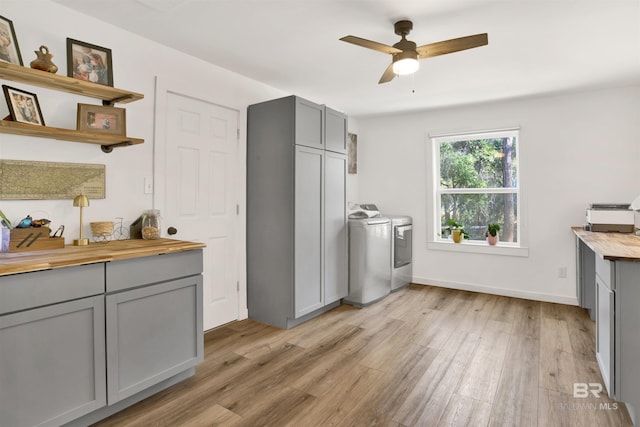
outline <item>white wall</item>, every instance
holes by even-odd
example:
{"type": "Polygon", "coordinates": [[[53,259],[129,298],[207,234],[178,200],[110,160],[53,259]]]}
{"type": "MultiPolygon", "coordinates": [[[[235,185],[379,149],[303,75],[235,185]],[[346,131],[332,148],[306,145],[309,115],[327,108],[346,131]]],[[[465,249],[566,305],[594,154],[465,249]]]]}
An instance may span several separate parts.
{"type": "MultiPolygon", "coordinates": [[[[249,104],[289,95],[286,91],[274,88],[184,54],[46,0],[3,0],[1,14],[13,22],[25,67],[36,57],[34,51],[44,44],[54,56],[53,61],[59,68],[58,74],[66,75],[66,37],[110,48],[113,54],[114,86],[144,94],[144,100],[128,104],[117,104],[126,109],[127,135],[145,140],[145,144],[116,149],[110,154],[103,153],[97,145],[76,143],[29,137],[0,134],[0,158],[22,160],[102,164],[106,165],[106,198],[102,200],[91,200],[89,208],[85,209],[84,236],[91,236],[88,222],[107,220],[124,217],[126,224],[132,223],[144,210],[154,207],[154,195],[144,194],[144,180],[154,178],[154,110],[156,77],[164,87],[239,111],[240,145],[239,181],[236,191],[241,214],[239,221],[238,254],[240,260],[241,306],[246,306],[245,245],[245,224],[244,209],[246,197],[246,109],[249,104]]],[[[35,218],[49,218],[53,229],[64,223],[66,244],[78,237],[79,209],[72,207],[72,200],[48,200],[20,201],[0,200],[0,208],[13,222],[29,214],[35,218]]],[[[98,100],[8,81],[1,83],[37,94],[47,126],[75,129],[77,103],[101,104],[98,100]]],[[[356,175],[350,175],[347,184],[348,196],[357,191],[358,181],[356,175]]],[[[7,103],[0,101],[0,118],[8,114],[7,103]]],[[[357,132],[356,122],[349,121],[350,132],[357,132]]],[[[320,103],[324,100],[311,100],[320,103]]]]}
{"type": "Polygon", "coordinates": [[[414,216],[414,279],[417,283],[430,284],[567,303],[576,303],[575,286],[575,243],[570,227],[584,224],[585,209],[590,202],[629,202],[640,193],[639,167],[640,163],[640,87],[627,87],[461,107],[394,116],[359,118],[359,200],[376,203],[383,212],[414,216]],[[431,161],[427,134],[521,126],[520,149],[523,213],[526,222],[529,251],[528,257],[502,256],[432,250],[427,250],[427,209],[431,209],[431,203],[427,201],[427,174],[431,173],[431,161]],[[568,278],[558,278],[559,267],[567,267],[568,278]]]}
{"type": "MultiPolygon", "coordinates": [[[[0,158],[9,159],[106,164],[106,200],[90,200],[91,206],[85,210],[85,222],[123,217],[130,223],[144,210],[152,207],[152,195],[145,195],[143,190],[144,179],[153,177],[154,115],[154,87],[155,75],[165,81],[180,82],[185,91],[196,94],[200,97],[240,111],[240,129],[246,129],[246,106],[252,103],[288,94],[191,57],[78,13],[48,1],[4,0],[1,14],[13,22],[25,66],[35,57],[34,51],[42,44],[47,45],[59,70],[57,74],[66,75],[66,36],[113,49],[114,86],[144,94],[144,100],[118,106],[126,108],[128,135],[146,140],[143,145],[115,149],[111,154],[104,154],[97,145],[75,143],[46,139],[0,134],[0,158]]],[[[30,214],[35,218],[46,217],[53,221],[52,228],[64,223],[67,244],[78,235],[78,209],[72,207],[71,200],[39,200],[35,201],[0,201],[0,207],[10,219],[15,220],[30,214]]],[[[58,92],[19,83],[2,81],[2,83],[37,93],[46,125],[75,129],[77,102],[101,104],[99,100],[58,92]]],[[[244,179],[238,187],[238,199],[244,204],[244,179]]],[[[0,114],[3,118],[9,113],[5,102],[0,102],[0,114]]],[[[242,145],[245,146],[245,135],[242,131],[242,145]]],[[[85,234],[90,235],[87,224],[85,234]]]]}

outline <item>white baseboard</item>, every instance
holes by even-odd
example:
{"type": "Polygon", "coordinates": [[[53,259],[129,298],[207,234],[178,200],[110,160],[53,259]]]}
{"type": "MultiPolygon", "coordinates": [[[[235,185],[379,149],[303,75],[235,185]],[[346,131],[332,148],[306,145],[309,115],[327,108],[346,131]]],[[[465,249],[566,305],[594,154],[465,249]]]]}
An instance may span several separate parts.
{"type": "Polygon", "coordinates": [[[558,303],[569,305],[578,305],[577,297],[570,297],[519,290],[508,289],[492,287],[474,284],[434,280],[425,278],[413,277],[412,283],[435,286],[453,289],[471,291],[503,296],[513,297],[539,301],[558,303]]]}

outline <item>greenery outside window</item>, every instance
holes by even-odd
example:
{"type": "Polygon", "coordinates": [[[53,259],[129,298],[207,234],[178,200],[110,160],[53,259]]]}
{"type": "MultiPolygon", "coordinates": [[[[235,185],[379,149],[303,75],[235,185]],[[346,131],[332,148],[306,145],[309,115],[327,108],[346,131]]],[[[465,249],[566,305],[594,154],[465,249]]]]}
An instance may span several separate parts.
{"type": "Polygon", "coordinates": [[[500,224],[499,246],[514,247],[521,247],[520,194],[520,185],[518,155],[519,131],[515,129],[431,137],[433,146],[434,193],[434,242],[450,242],[448,223],[450,219],[463,225],[471,243],[484,244],[486,238],[487,224],[500,224]]]}

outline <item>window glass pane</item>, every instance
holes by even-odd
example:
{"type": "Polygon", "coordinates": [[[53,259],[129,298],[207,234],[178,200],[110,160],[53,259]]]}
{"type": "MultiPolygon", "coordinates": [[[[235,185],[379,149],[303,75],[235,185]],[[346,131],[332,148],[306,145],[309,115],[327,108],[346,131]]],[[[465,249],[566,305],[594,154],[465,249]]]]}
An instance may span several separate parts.
{"type": "Polygon", "coordinates": [[[451,219],[462,225],[468,234],[470,240],[485,240],[485,234],[488,223],[496,223],[500,225],[499,238],[500,242],[512,242],[517,243],[518,214],[517,209],[517,195],[512,193],[506,194],[486,193],[488,194],[442,194],[440,198],[441,203],[440,222],[440,230],[442,238],[447,238],[449,233],[447,227],[447,223],[451,219]]]}
{"type": "Polygon", "coordinates": [[[517,167],[516,136],[487,139],[463,140],[440,143],[440,188],[517,188],[517,167]]]}

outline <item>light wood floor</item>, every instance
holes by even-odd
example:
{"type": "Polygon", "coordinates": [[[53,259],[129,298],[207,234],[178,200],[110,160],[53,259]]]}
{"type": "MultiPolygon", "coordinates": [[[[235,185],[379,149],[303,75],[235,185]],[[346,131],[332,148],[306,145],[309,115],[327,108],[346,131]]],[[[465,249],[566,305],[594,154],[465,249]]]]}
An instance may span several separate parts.
{"type": "Polygon", "coordinates": [[[196,375],[102,422],[100,426],[397,426],[437,426],[444,425],[493,426],[630,426],[627,410],[603,394],[598,398],[573,398],[573,383],[602,383],[594,352],[594,325],[583,308],[418,285],[410,286],[365,309],[342,306],[295,328],[285,331],[250,320],[235,322],[205,334],[205,361],[196,369],[196,375]]]}

